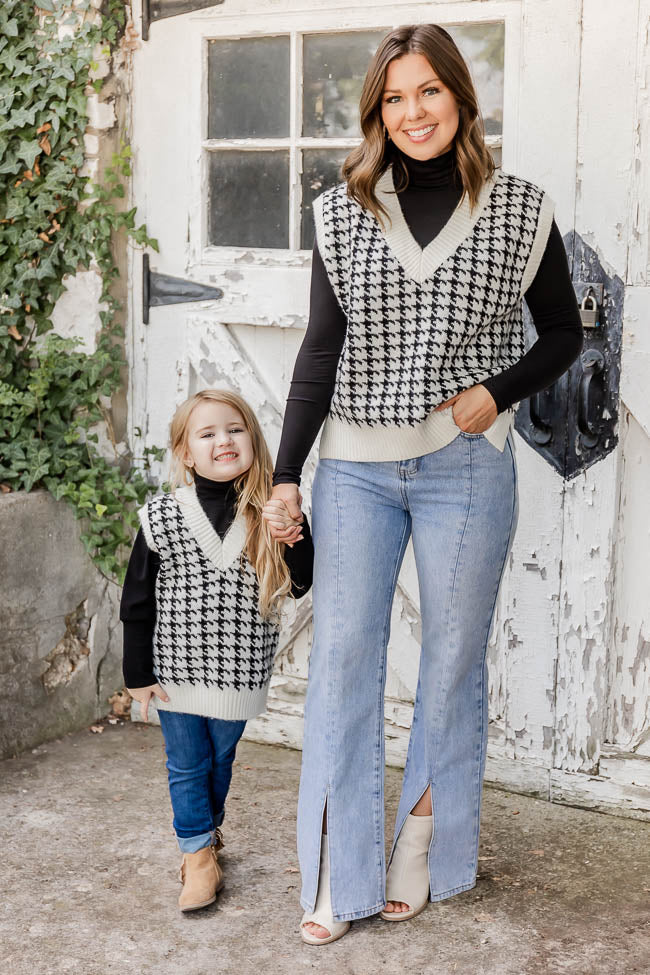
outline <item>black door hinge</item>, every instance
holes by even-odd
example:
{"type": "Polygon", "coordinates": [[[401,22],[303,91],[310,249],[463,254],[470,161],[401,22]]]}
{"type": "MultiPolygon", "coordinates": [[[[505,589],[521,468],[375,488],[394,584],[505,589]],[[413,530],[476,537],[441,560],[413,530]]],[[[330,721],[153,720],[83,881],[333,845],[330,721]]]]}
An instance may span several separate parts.
{"type": "Polygon", "coordinates": [[[219,299],[223,297],[222,289],[192,281],[150,271],[149,256],[146,252],[143,256],[142,299],[142,317],[144,324],[149,324],[149,311],[151,307],[181,303],[219,299]]]}

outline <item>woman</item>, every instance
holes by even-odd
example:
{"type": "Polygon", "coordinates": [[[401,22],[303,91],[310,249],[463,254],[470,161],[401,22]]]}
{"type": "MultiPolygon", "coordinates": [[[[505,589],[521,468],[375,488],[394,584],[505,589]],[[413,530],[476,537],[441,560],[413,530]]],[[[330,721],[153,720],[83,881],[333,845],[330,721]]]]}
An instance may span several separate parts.
{"type": "MultiPolygon", "coordinates": [[[[298,818],[298,845],[303,878],[301,935],[310,944],[325,944],[344,935],[352,920],[380,912],[384,920],[406,920],[433,902],[469,889],[475,885],[487,724],[485,652],[500,581],[517,522],[516,470],[511,429],[514,403],[552,384],[577,356],[583,342],[579,314],[551,201],[537,186],[495,170],[485,140],[469,70],[448,32],[432,24],[397,28],[383,39],[367,72],[359,107],[363,140],[342,166],[345,182],[321,195],[314,203],[317,237],[313,259],[309,326],[296,363],[275,474],[273,498],[283,499],[298,522],[300,469],[325,418],[313,495],[314,573],[314,636],[308,686],[298,818]],[[388,875],[385,880],[383,780],[384,760],[383,699],[391,604],[408,537],[413,540],[420,589],[422,640],[419,681],[388,875]],[[525,297],[539,336],[533,348],[525,352],[521,297],[525,297]]],[[[275,535],[290,542],[295,528],[275,535]]]]}

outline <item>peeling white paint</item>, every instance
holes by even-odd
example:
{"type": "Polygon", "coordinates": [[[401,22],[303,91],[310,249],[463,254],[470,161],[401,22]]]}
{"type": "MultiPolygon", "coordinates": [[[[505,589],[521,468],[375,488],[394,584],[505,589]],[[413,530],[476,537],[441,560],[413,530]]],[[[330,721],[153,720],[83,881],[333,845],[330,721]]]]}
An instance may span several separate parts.
{"type": "Polygon", "coordinates": [[[100,101],[99,95],[95,94],[91,94],[88,98],[88,123],[92,128],[102,130],[110,129],[116,122],[115,108],[112,100],[100,101]]]}
{"type": "Polygon", "coordinates": [[[58,299],[51,315],[54,330],[64,338],[80,338],[83,342],[83,350],[88,353],[94,352],[96,348],[96,337],[101,327],[100,311],[105,307],[100,301],[103,288],[101,275],[98,271],[92,270],[81,271],[74,275],[66,275],[63,280],[66,289],[58,299]]]}
{"type": "Polygon", "coordinates": [[[609,666],[610,704],[607,727],[607,740],[631,752],[637,749],[650,729],[650,598],[648,586],[648,553],[650,549],[650,511],[648,487],[650,483],[650,440],[641,426],[630,413],[624,412],[621,426],[622,456],[620,479],[619,509],[620,513],[615,582],[615,616],[612,632],[612,653],[609,666]]]}

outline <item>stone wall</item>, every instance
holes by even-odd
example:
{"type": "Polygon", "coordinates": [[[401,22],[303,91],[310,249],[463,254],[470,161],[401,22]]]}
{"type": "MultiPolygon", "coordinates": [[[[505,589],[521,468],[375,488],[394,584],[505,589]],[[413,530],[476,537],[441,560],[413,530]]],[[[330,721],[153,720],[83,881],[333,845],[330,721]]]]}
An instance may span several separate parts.
{"type": "Polygon", "coordinates": [[[80,526],[65,503],[55,501],[47,491],[0,495],[0,578],[2,582],[2,599],[0,603],[0,757],[5,757],[91,723],[109,712],[108,697],[123,684],[121,672],[121,627],[118,620],[120,587],[104,578],[94,567],[79,540],[80,526]]]}

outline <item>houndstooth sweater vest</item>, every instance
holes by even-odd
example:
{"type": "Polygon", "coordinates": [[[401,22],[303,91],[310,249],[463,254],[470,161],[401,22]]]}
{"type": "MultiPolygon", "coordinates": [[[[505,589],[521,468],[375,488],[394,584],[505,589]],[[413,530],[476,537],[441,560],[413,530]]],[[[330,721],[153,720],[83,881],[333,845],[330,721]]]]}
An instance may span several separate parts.
{"type": "Polygon", "coordinates": [[[252,718],[264,710],[279,636],[278,628],[261,617],[258,606],[259,588],[256,572],[243,554],[246,532],[245,518],[237,517],[222,540],[210,523],[192,487],[178,489],[175,494],[154,497],[139,513],[144,536],[150,549],[160,555],[160,568],[156,581],[156,620],[153,642],[154,674],[170,696],[169,704],[156,700],[157,708],[231,720],[252,718]]]}
{"type": "MultiPolygon", "coordinates": [[[[459,432],[450,409],[433,413],[434,408],[452,396],[513,365],[526,353],[521,298],[534,279],[547,241],[553,217],[553,204],[543,191],[525,180],[499,172],[484,185],[473,211],[466,196],[438,235],[422,250],[404,220],[389,166],[377,183],[376,194],[388,212],[385,230],[373,215],[348,198],[345,183],[324,192],[313,202],[318,246],[330,280],[348,323],[329,414],[321,440],[321,456],[355,460],[396,460],[421,455],[449,443],[459,432]]],[[[500,415],[485,435],[501,450],[513,415],[508,411],[500,415]]]]}

